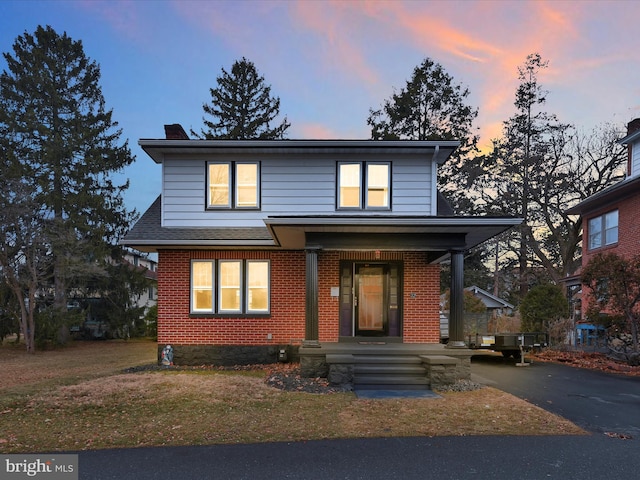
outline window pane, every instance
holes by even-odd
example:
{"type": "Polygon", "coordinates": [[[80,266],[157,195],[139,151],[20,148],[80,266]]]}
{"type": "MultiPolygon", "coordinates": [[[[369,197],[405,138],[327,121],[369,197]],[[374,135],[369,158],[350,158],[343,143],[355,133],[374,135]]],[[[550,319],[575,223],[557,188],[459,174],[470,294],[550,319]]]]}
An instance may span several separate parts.
{"type": "Polygon", "coordinates": [[[213,311],[213,262],[208,261],[204,262],[192,262],[192,311],[213,311]]]}
{"type": "Polygon", "coordinates": [[[241,261],[219,261],[219,305],[219,311],[240,311],[241,299],[240,297],[241,261]]]}
{"type": "Polygon", "coordinates": [[[230,206],[230,190],[229,186],[230,178],[230,171],[229,164],[225,163],[217,164],[211,163],[213,164],[209,164],[209,195],[208,202],[209,206],[230,206]]]}
{"type": "Polygon", "coordinates": [[[605,244],[608,245],[618,242],[618,211],[616,210],[605,215],[605,244]]]}
{"type": "Polygon", "coordinates": [[[389,206],[389,165],[383,164],[371,164],[367,166],[367,207],[388,208],[389,206]]]}
{"type": "Polygon", "coordinates": [[[361,195],[360,191],[361,179],[361,168],[360,164],[340,164],[339,169],[339,208],[360,208],[361,204],[361,195]]]}
{"type": "Polygon", "coordinates": [[[236,164],[236,207],[258,207],[258,165],[254,163],[250,164],[243,164],[236,164]]]}
{"type": "Polygon", "coordinates": [[[598,248],[602,246],[602,217],[597,217],[589,220],[588,226],[589,230],[589,248],[591,249],[598,248]]]}
{"type": "Polygon", "coordinates": [[[260,311],[261,312],[269,312],[269,262],[265,261],[247,261],[247,278],[248,288],[247,311],[252,312],[260,311]]]}

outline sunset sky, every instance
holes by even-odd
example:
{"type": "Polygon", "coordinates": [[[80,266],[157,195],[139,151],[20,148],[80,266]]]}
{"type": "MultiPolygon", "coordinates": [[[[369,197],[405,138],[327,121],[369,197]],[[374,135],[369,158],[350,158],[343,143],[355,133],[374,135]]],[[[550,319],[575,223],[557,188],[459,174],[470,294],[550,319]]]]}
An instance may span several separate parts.
{"type": "MultiPolygon", "coordinates": [[[[640,115],[640,2],[631,0],[587,1],[243,1],[98,1],[0,1],[0,51],[9,53],[18,34],[33,33],[38,25],[51,25],[55,30],[83,42],[85,54],[101,65],[103,94],[138,160],[122,174],[132,182],[126,197],[129,206],[142,213],[161,191],[160,168],[136,145],[139,138],[163,138],[163,124],[181,123],[187,131],[202,129],[202,104],[210,100],[209,88],[214,87],[216,77],[243,56],[254,63],[281,102],[281,112],[291,122],[287,138],[316,138],[365,139],[371,136],[366,121],[370,108],[376,109],[409,79],[412,71],[426,56],[441,64],[457,83],[470,89],[469,104],[480,109],[476,123],[483,148],[500,134],[502,122],[514,114],[513,99],[518,82],[517,69],[530,53],[539,52],[550,66],[540,74],[539,81],[548,92],[546,111],[587,131],[604,122],[624,125],[640,115]]],[[[6,62],[1,58],[0,70],[6,69],[6,62]]]]}

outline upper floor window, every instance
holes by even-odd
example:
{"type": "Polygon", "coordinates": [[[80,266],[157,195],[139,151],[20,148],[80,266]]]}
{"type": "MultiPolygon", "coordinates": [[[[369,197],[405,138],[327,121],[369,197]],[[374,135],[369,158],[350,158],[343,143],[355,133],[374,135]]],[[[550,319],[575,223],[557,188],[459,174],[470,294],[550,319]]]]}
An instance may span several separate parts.
{"type": "Polygon", "coordinates": [[[603,215],[589,219],[588,224],[588,249],[594,249],[609,245],[614,244],[618,242],[618,210],[614,210],[603,215]]]}
{"type": "Polygon", "coordinates": [[[338,209],[390,209],[390,163],[357,162],[351,163],[338,163],[338,209]]]}
{"type": "Polygon", "coordinates": [[[269,282],[269,260],[193,260],[191,266],[191,313],[245,314],[269,314],[269,282]]]}
{"type": "Polygon", "coordinates": [[[259,190],[260,186],[259,177],[259,164],[255,162],[208,162],[207,167],[207,208],[259,208],[259,190]]]}

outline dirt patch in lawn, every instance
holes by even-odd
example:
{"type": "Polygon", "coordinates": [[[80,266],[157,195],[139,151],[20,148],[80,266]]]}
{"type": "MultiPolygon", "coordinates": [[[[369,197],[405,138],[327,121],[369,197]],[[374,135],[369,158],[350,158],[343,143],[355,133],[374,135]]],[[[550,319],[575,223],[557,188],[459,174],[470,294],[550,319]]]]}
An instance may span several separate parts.
{"type": "MultiPolygon", "coordinates": [[[[274,388],[268,381],[278,369],[281,375],[295,375],[292,365],[230,370],[207,368],[164,369],[155,367],[149,360],[155,360],[156,348],[154,343],[92,342],[57,351],[36,353],[36,360],[0,349],[0,362],[17,366],[23,379],[30,382],[28,387],[18,386],[15,378],[9,382],[5,379],[0,391],[0,453],[19,453],[165,445],[193,445],[311,440],[317,439],[409,436],[465,435],[532,435],[585,434],[578,426],[503,392],[487,387],[471,391],[442,393],[438,399],[359,400],[353,393],[327,390],[323,379],[306,379],[304,388],[274,388]],[[309,393],[308,382],[315,382],[320,393],[309,393]],[[120,360],[113,360],[113,351],[118,352],[120,360]],[[99,358],[105,361],[92,368],[99,358]]],[[[5,376],[12,377],[11,370],[3,369],[5,376]]]]}

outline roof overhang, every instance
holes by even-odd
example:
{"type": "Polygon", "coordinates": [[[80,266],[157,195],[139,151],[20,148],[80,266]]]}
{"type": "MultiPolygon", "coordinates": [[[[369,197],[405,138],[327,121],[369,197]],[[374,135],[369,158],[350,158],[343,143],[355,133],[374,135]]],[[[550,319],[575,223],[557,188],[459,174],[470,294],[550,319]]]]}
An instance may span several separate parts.
{"type": "Polygon", "coordinates": [[[370,155],[391,153],[421,155],[434,160],[438,163],[444,163],[459,145],[460,141],[425,141],[403,140],[181,140],[141,139],[138,143],[143,150],[157,163],[162,163],[167,156],[174,157],[188,155],[244,154],[269,155],[298,154],[363,154],[370,155]]]}
{"type": "Polygon", "coordinates": [[[637,194],[640,188],[640,176],[634,176],[619,182],[614,185],[591,196],[574,206],[566,210],[566,213],[570,215],[583,215],[591,211],[607,207],[609,205],[614,204],[630,195],[637,194]]]}
{"type": "Polygon", "coordinates": [[[410,250],[440,252],[446,253],[452,250],[469,250],[521,223],[523,219],[507,217],[392,217],[388,216],[374,217],[337,217],[270,217],[264,220],[275,241],[281,248],[292,249],[300,249],[314,247],[336,250],[345,249],[410,250]]]}

